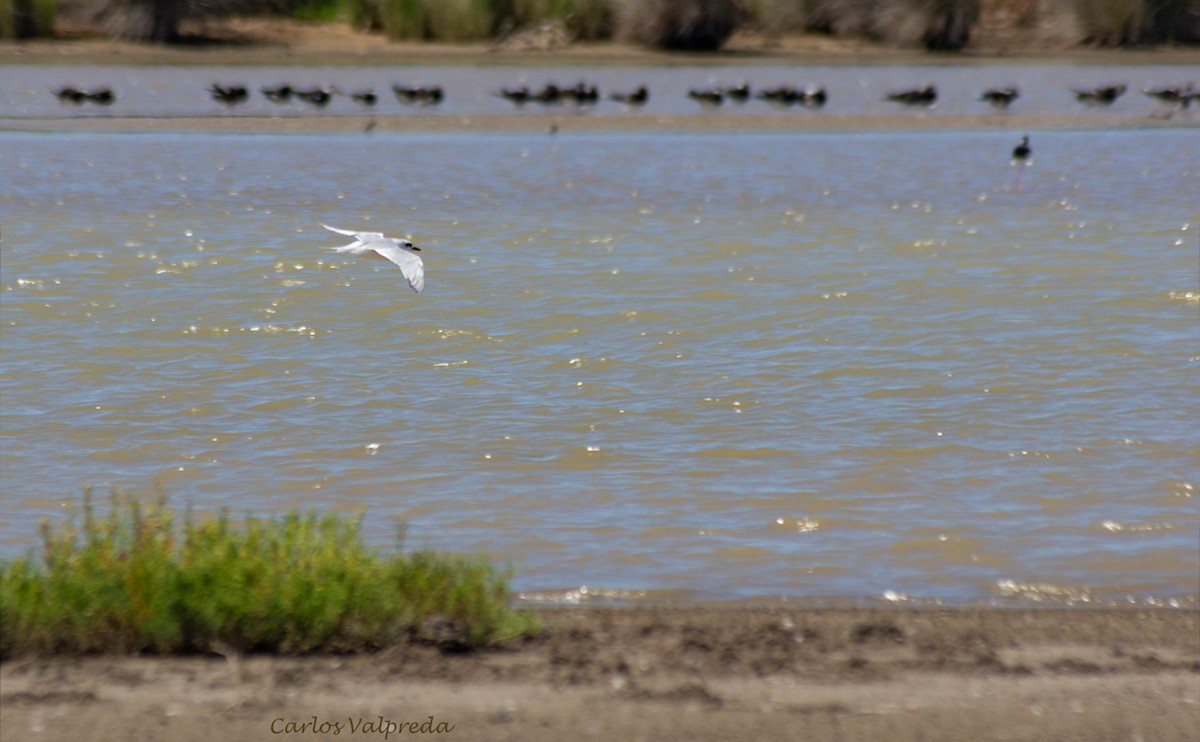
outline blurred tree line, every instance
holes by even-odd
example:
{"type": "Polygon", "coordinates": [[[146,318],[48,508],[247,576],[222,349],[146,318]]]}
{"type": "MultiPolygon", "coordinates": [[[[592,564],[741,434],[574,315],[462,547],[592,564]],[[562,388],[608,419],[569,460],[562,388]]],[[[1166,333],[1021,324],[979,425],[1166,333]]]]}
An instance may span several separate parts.
{"type": "Polygon", "coordinates": [[[1128,45],[1169,42],[1200,43],[1200,0],[0,0],[0,38],[28,38],[53,34],[56,15],[110,37],[163,42],[180,41],[184,22],[230,14],[277,15],[309,20],[347,20],[361,28],[383,32],[391,38],[436,41],[474,41],[502,38],[510,33],[548,23],[557,24],[576,40],[604,40],[620,38],[665,49],[717,50],[738,27],[862,37],[893,44],[920,43],[932,51],[958,51],[966,46],[987,9],[1009,10],[1027,20],[1057,12],[1073,15],[1080,29],[1080,42],[1102,45],[1128,45]]]}

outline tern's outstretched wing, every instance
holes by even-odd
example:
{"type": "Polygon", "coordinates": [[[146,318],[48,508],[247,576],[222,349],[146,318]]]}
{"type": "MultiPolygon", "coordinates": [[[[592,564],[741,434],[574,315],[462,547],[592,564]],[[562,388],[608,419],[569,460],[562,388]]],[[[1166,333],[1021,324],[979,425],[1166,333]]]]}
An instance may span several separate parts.
{"type": "Polygon", "coordinates": [[[397,265],[413,290],[420,294],[423,290],[424,284],[424,270],[422,258],[399,247],[389,240],[380,239],[368,242],[367,246],[379,255],[397,265]]]}
{"type": "Polygon", "coordinates": [[[353,237],[359,242],[366,243],[377,239],[381,240],[385,238],[382,233],[370,232],[358,232],[336,228],[323,224],[322,225],[324,228],[332,232],[343,235],[353,237]]]}

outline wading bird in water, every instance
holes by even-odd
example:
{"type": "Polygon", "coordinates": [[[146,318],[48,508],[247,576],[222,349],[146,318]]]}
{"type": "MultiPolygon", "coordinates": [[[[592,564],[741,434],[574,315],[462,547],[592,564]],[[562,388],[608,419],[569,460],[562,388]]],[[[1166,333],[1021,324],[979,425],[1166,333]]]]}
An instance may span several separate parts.
{"type": "Polygon", "coordinates": [[[1014,189],[1019,192],[1020,191],[1021,175],[1024,168],[1031,163],[1032,153],[1028,135],[1024,135],[1020,143],[1013,149],[1011,156],[1011,162],[1016,169],[1016,176],[1014,189]]]}
{"type": "Polygon", "coordinates": [[[424,270],[422,258],[413,252],[421,249],[406,239],[386,238],[382,233],[370,232],[358,232],[340,229],[321,224],[325,229],[338,234],[353,237],[355,241],[345,246],[327,248],[343,254],[381,258],[389,261],[398,266],[412,289],[418,293],[423,292],[424,282],[424,270]]]}

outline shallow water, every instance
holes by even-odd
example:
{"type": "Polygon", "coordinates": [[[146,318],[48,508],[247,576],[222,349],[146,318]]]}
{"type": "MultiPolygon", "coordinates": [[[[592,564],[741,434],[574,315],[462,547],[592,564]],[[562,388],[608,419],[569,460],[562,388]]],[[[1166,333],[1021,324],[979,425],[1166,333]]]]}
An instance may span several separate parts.
{"type": "Polygon", "coordinates": [[[1101,116],[1134,122],[1163,118],[1200,123],[1193,109],[1177,110],[1143,94],[1141,90],[1197,83],[1195,65],[1105,65],[1016,63],[1002,65],[762,65],[740,66],[686,65],[663,67],[409,66],[355,67],[240,66],[154,67],[124,65],[7,65],[0,79],[0,121],[34,117],[190,117],[217,116],[334,117],[370,113],[381,116],[470,116],[556,112],[566,116],[645,116],[688,115],[735,118],[747,114],[836,119],[840,116],[885,116],[898,114],[935,120],[994,112],[980,97],[987,88],[1016,85],[1021,96],[1006,110],[993,113],[999,123],[1012,116],[1075,116],[1085,122],[1101,116]],[[825,107],[779,106],[757,99],[715,107],[703,105],[687,97],[688,90],[731,86],[748,82],[756,92],[781,85],[825,87],[829,97],[825,107]],[[597,86],[604,97],[598,104],[579,107],[528,105],[515,107],[496,94],[502,89],[524,85],[536,90],[550,82],[569,87],[582,80],[597,86]],[[297,88],[328,87],[347,93],[370,88],[380,96],[378,104],[367,109],[341,94],[321,109],[296,100],[286,104],[271,103],[259,91],[285,82],[297,88]],[[85,88],[110,86],[118,98],[112,106],[61,104],[52,92],[69,85],[85,88]],[[400,104],[391,91],[393,85],[442,85],[446,100],[436,107],[400,104]],[[1109,106],[1084,106],[1077,101],[1071,91],[1119,83],[1127,84],[1129,91],[1109,106]],[[884,99],[888,93],[920,87],[932,83],[940,92],[935,106],[906,107],[884,99]],[[213,100],[206,89],[214,83],[247,85],[252,96],[242,105],[227,107],[213,100]],[[645,107],[630,107],[607,99],[611,92],[627,92],[645,84],[651,95],[645,107]]]}
{"type": "Polygon", "coordinates": [[[708,598],[782,596],[945,600],[1148,601],[1196,604],[1200,276],[1200,157],[1193,131],[1031,132],[1036,159],[1016,190],[1009,133],[448,135],[307,136],[0,134],[3,220],[2,553],[20,553],[84,486],[166,492],[179,507],[271,514],[295,507],[366,511],[365,534],[383,546],[403,521],[409,545],[488,553],[517,567],[515,586],[534,599],[661,594],[708,598]],[[344,259],[318,248],[342,243],[318,223],[410,234],[425,249],[427,292],[416,296],[386,263],[344,259]]]}

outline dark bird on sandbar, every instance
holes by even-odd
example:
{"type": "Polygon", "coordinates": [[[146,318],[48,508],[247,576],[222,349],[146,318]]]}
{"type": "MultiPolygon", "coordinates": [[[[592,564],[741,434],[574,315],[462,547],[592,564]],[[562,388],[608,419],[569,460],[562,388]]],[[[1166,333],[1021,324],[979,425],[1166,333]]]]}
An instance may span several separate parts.
{"type": "Polygon", "coordinates": [[[293,90],[293,94],[298,98],[318,107],[324,107],[329,104],[332,99],[334,92],[333,90],[324,88],[312,88],[305,90],[293,90]]]}
{"type": "Polygon", "coordinates": [[[531,94],[530,99],[536,102],[544,104],[555,104],[560,102],[563,96],[562,89],[554,83],[547,83],[541,90],[535,93],[531,94]]]}
{"type": "Polygon", "coordinates": [[[799,104],[811,108],[820,108],[828,102],[828,91],[822,86],[810,86],[802,90],[788,85],[782,85],[775,88],[770,88],[760,91],[757,97],[777,105],[788,106],[799,104]]]}
{"type": "Polygon", "coordinates": [[[116,101],[115,93],[109,87],[103,87],[90,90],[87,94],[87,99],[92,102],[102,105],[109,105],[116,101]]]}
{"type": "Polygon", "coordinates": [[[1193,84],[1179,86],[1150,89],[1146,89],[1142,91],[1145,95],[1155,98],[1165,103],[1181,107],[1188,107],[1193,99],[1200,99],[1200,91],[1194,90],[1193,84]]]}
{"type": "Polygon", "coordinates": [[[718,89],[711,88],[707,89],[692,89],[688,91],[688,97],[705,105],[715,106],[723,104],[725,96],[723,92],[718,89]]]}
{"type": "Polygon", "coordinates": [[[828,99],[828,94],[824,87],[819,86],[807,88],[802,92],[800,101],[805,107],[816,108],[824,106],[828,99]]]}
{"type": "Polygon", "coordinates": [[[887,100],[898,102],[907,105],[920,105],[929,106],[934,104],[937,98],[937,92],[934,84],[928,84],[923,87],[915,89],[890,93],[885,96],[887,100]]]}
{"type": "Polygon", "coordinates": [[[649,94],[646,85],[642,85],[631,92],[626,93],[620,92],[612,92],[609,97],[618,102],[630,105],[644,105],[648,100],[649,94]]]}
{"type": "Polygon", "coordinates": [[[760,90],[757,96],[758,98],[772,103],[784,105],[791,105],[802,100],[805,95],[796,88],[788,85],[782,85],[777,87],[764,89],[760,90]]]}
{"type": "Polygon", "coordinates": [[[289,101],[295,92],[292,87],[286,83],[271,87],[263,87],[260,92],[272,102],[277,103],[285,103],[289,101]]]}
{"type": "Polygon", "coordinates": [[[111,105],[117,98],[111,88],[105,87],[96,88],[86,91],[76,87],[68,86],[55,91],[56,97],[62,102],[81,104],[85,102],[90,102],[102,105],[111,105]]]}
{"type": "Polygon", "coordinates": [[[378,100],[376,93],[373,90],[367,89],[350,92],[350,98],[361,105],[366,106],[375,106],[378,100]]]}
{"type": "Polygon", "coordinates": [[[531,99],[531,93],[527,86],[522,86],[515,88],[503,88],[496,94],[516,105],[522,105],[531,99]]]}
{"type": "Polygon", "coordinates": [[[563,98],[576,104],[591,104],[596,103],[599,99],[600,94],[597,86],[581,81],[574,86],[562,89],[561,94],[563,98]]]}
{"type": "Polygon", "coordinates": [[[724,88],[721,90],[728,99],[737,103],[742,103],[748,100],[751,95],[751,88],[749,83],[743,81],[733,86],[724,88]]]}
{"type": "Polygon", "coordinates": [[[76,87],[68,86],[55,91],[55,95],[60,102],[69,103],[73,103],[78,105],[84,103],[87,98],[87,93],[76,87]]]}
{"type": "Polygon", "coordinates": [[[249,95],[247,88],[241,85],[224,85],[214,82],[208,90],[213,99],[227,106],[237,105],[246,101],[249,95]]]}
{"type": "Polygon", "coordinates": [[[1088,89],[1071,89],[1078,101],[1090,106],[1106,106],[1111,104],[1126,92],[1127,86],[1123,83],[1088,89]]]}
{"type": "Polygon", "coordinates": [[[392,90],[398,101],[405,103],[415,103],[419,95],[419,89],[414,86],[402,85],[393,83],[392,90]]]}
{"type": "Polygon", "coordinates": [[[422,86],[418,92],[418,102],[424,105],[435,105],[441,103],[445,97],[444,89],[439,85],[433,86],[422,86]]]}
{"type": "Polygon", "coordinates": [[[991,88],[984,91],[979,100],[987,102],[996,108],[1008,108],[1011,103],[1019,97],[1019,90],[1014,86],[1005,86],[1007,87],[991,88]]]}
{"type": "Polygon", "coordinates": [[[394,84],[392,88],[397,100],[403,103],[415,103],[423,105],[436,105],[444,100],[444,89],[440,86],[415,86],[394,84]]]}

